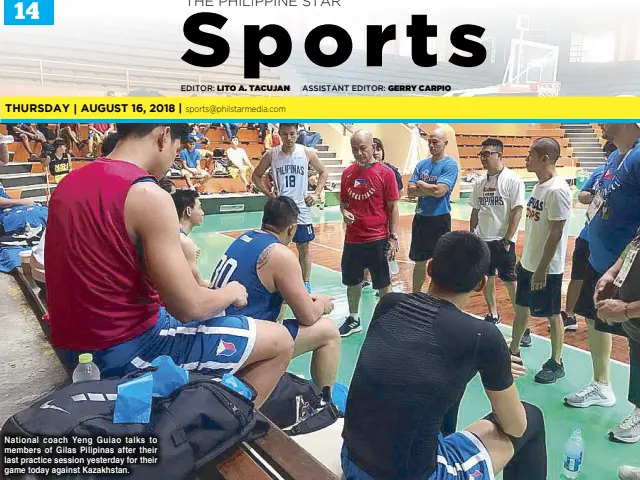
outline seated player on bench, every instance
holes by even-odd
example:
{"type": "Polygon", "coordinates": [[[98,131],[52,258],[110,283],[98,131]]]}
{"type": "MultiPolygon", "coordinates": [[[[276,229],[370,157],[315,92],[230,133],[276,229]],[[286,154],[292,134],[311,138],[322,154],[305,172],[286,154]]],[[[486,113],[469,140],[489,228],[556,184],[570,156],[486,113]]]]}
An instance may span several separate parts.
{"type": "Polygon", "coordinates": [[[186,370],[220,374],[231,373],[247,380],[259,393],[255,403],[258,407],[269,397],[287,367],[293,352],[291,336],[283,326],[244,316],[219,316],[229,306],[241,308],[247,304],[247,290],[241,285],[233,281],[217,292],[198,285],[182,250],[176,208],[170,195],[159,187],[157,182],[167,171],[189,130],[186,124],[126,124],[118,124],[118,142],[110,157],[98,159],[70,173],[57,188],[50,205],[47,227],[47,245],[45,251],[46,279],[52,343],[69,370],[75,368],[80,353],[92,353],[103,378],[119,377],[146,367],[158,356],[167,355],[186,370]]]}
{"type": "Polygon", "coordinates": [[[208,283],[202,279],[197,264],[197,260],[200,254],[200,250],[189,236],[194,227],[201,226],[204,222],[204,214],[198,192],[191,190],[181,189],[174,192],[172,196],[177,212],[180,225],[180,239],[183,252],[188,262],[194,277],[200,286],[209,287],[208,283]]]}
{"type": "Polygon", "coordinates": [[[248,304],[242,308],[230,307],[225,311],[225,315],[242,315],[276,321],[284,301],[291,309],[296,319],[283,321],[294,340],[294,357],[312,351],[311,374],[313,382],[320,388],[327,386],[333,388],[339,363],[341,338],[333,320],[325,316],[333,310],[332,298],[325,295],[310,295],[305,287],[298,258],[288,247],[295,235],[297,225],[298,207],[290,197],[279,196],[268,200],[265,204],[261,229],[245,232],[231,244],[216,266],[211,279],[211,288],[223,288],[229,282],[237,281],[247,288],[248,304]]]}
{"type": "Polygon", "coordinates": [[[525,371],[509,353],[506,341],[495,325],[468,315],[462,310],[472,295],[481,292],[486,284],[491,255],[486,243],[473,233],[457,231],[444,235],[437,243],[427,271],[432,278],[428,293],[389,293],[381,299],[375,311],[358,359],[348,396],[343,434],[342,467],[346,480],[399,479],[452,480],[491,479],[501,471],[505,480],[546,480],[547,470],[544,419],[539,408],[520,401],[513,379],[525,371]],[[446,414],[462,395],[467,385],[479,373],[493,412],[464,430],[445,437],[439,433],[446,414]]]}

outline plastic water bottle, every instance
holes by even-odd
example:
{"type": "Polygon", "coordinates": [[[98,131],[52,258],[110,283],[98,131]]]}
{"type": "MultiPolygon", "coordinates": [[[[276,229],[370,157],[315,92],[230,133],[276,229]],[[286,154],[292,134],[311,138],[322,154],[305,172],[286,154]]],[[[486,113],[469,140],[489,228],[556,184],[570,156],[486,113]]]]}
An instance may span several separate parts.
{"type": "Polygon", "coordinates": [[[569,479],[574,479],[578,478],[579,473],[583,460],[583,441],[580,429],[576,428],[570,438],[565,445],[563,475],[569,479]]]}
{"type": "Polygon", "coordinates": [[[10,144],[15,142],[15,140],[13,136],[9,136],[0,134],[0,144],[10,144]]]}
{"type": "Polygon", "coordinates": [[[92,354],[84,353],[79,356],[79,364],[75,369],[72,375],[73,384],[74,383],[93,380],[100,380],[100,372],[97,366],[93,363],[93,359],[92,354]]]}
{"type": "Polygon", "coordinates": [[[394,276],[398,274],[399,272],[399,266],[397,261],[395,260],[389,260],[389,270],[391,275],[394,276]]]}

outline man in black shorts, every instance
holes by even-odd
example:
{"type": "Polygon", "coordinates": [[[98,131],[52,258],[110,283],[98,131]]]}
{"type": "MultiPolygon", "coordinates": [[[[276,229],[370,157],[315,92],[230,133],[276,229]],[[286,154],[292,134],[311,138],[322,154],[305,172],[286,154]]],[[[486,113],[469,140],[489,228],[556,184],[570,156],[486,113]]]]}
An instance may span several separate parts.
{"type": "Polygon", "coordinates": [[[343,432],[342,467],[345,480],[400,479],[459,480],[492,478],[504,469],[504,480],[542,480],[547,478],[545,431],[542,412],[535,406],[520,402],[513,377],[525,374],[521,364],[513,364],[505,340],[496,326],[466,314],[462,310],[473,294],[484,289],[491,256],[486,243],[473,233],[458,231],[444,235],[437,244],[428,269],[432,279],[428,293],[390,294],[380,300],[361,350],[349,391],[343,432]],[[444,437],[439,432],[446,414],[456,403],[478,372],[492,407],[492,413],[462,431],[444,437]]]}
{"type": "Polygon", "coordinates": [[[615,264],[621,254],[634,237],[637,229],[640,225],[640,178],[638,174],[640,170],[640,125],[632,123],[601,124],[604,139],[613,141],[618,149],[607,158],[603,175],[594,185],[595,198],[590,205],[587,215],[589,222],[588,231],[590,252],[589,261],[575,309],[576,313],[584,317],[588,327],[589,345],[594,375],[592,382],[579,391],[564,398],[565,402],[568,406],[584,408],[592,406],[612,407],[617,400],[611,384],[609,363],[612,349],[612,334],[617,332],[599,318],[594,301],[596,286],[605,272],[615,264]]]}
{"type": "Polygon", "coordinates": [[[378,290],[381,298],[391,291],[391,285],[388,259],[393,258],[398,250],[399,196],[395,176],[392,170],[374,158],[374,146],[373,137],[369,131],[358,130],[351,139],[352,152],[356,161],[344,170],[341,180],[340,205],[342,215],[347,225],[341,265],[343,284],[347,286],[347,294],[349,306],[349,315],[340,329],[341,336],[345,337],[362,330],[359,307],[365,271],[368,269],[371,275],[373,288],[378,290]]]}
{"type": "Polygon", "coordinates": [[[470,229],[487,242],[491,255],[491,262],[489,270],[489,278],[484,294],[489,311],[484,320],[498,324],[501,320],[497,308],[495,284],[496,272],[507,288],[512,304],[515,304],[516,282],[515,266],[516,262],[516,245],[519,223],[523,212],[525,187],[523,180],[511,170],[505,167],[502,155],[504,148],[503,142],[493,137],[483,141],[479,156],[483,166],[487,171],[487,175],[479,179],[474,186],[471,199],[472,212],[470,222],[470,229]]]}
{"type": "Polygon", "coordinates": [[[441,129],[435,129],[429,136],[429,147],[432,157],[421,161],[417,164],[408,186],[408,197],[417,197],[418,201],[412,227],[412,236],[409,257],[415,264],[413,275],[413,292],[420,292],[426,279],[426,262],[431,258],[436,244],[440,237],[451,230],[451,214],[450,195],[458,180],[459,170],[456,160],[446,155],[445,150],[448,143],[445,131],[441,129]]]}
{"type": "Polygon", "coordinates": [[[557,175],[555,166],[561,152],[559,143],[554,138],[539,138],[533,142],[526,160],[527,170],[535,173],[539,181],[534,188],[527,204],[524,248],[517,270],[516,306],[511,347],[512,354],[519,356],[520,343],[527,328],[529,316],[546,317],[551,325],[550,333],[552,348],[551,357],[542,367],[535,377],[536,382],[545,384],[554,383],[565,375],[562,357],[564,330],[561,316],[562,284],[568,238],[567,221],[570,217],[572,200],[572,193],[566,181],[557,175]]]}
{"type": "MultiPolygon", "coordinates": [[[[576,238],[572,258],[571,280],[568,286],[566,298],[565,309],[561,313],[565,330],[577,331],[577,322],[574,309],[577,301],[588,266],[590,253],[588,234],[588,223],[586,223],[579,236],[576,238]]],[[[601,177],[604,171],[604,165],[594,170],[588,180],[582,188],[578,196],[578,201],[584,205],[589,205],[593,200],[595,196],[593,188],[595,184],[601,177]]]]}

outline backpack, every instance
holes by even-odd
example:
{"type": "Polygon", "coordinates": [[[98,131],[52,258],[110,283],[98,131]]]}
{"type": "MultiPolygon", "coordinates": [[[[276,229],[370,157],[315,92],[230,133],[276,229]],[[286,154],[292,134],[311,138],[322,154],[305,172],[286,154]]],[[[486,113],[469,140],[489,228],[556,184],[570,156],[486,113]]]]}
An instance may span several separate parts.
{"type": "MultiPolygon", "coordinates": [[[[157,447],[157,462],[151,463],[117,466],[131,471],[130,479],[164,478],[181,480],[218,457],[236,444],[258,438],[268,431],[269,425],[256,417],[253,402],[220,383],[220,377],[191,373],[189,382],[175,390],[169,396],[153,398],[149,424],[131,423],[112,423],[119,384],[145,372],[141,371],[120,379],[111,379],[76,383],[44,396],[30,407],[10,417],[2,428],[0,442],[7,442],[6,436],[17,436],[35,438],[41,443],[27,443],[27,447],[39,447],[43,452],[45,447],[61,445],[42,442],[45,437],[68,437],[67,447],[76,448],[81,447],[71,437],[93,437],[92,447],[115,448],[115,454],[96,452],[97,457],[140,457],[132,453],[120,455],[116,451],[123,446],[139,446],[114,437],[137,437],[145,439],[144,447],[157,447]],[[119,442],[114,444],[101,444],[97,442],[97,436],[106,437],[119,442]],[[158,442],[151,445],[149,437],[155,437],[158,442]]],[[[48,465],[39,463],[45,466],[87,466],[87,464],[58,464],[48,465]]],[[[255,390],[247,385],[249,389],[255,399],[255,390]]],[[[88,457],[80,453],[72,457],[88,457]]],[[[37,453],[25,456],[39,457],[37,453]]],[[[55,450],[50,456],[56,457],[55,450]]]]}
{"type": "Polygon", "coordinates": [[[289,373],[285,373],[270,396],[260,409],[261,413],[290,436],[312,433],[329,426],[336,422],[342,415],[331,399],[331,394],[327,386],[322,392],[314,385],[305,379],[289,373]]]}

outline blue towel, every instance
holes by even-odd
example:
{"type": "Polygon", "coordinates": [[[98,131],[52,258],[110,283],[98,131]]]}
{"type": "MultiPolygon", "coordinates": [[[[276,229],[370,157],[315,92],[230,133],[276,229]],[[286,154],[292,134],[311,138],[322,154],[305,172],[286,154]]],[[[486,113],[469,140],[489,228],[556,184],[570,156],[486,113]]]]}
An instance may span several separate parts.
{"type": "Polygon", "coordinates": [[[182,368],[177,366],[169,356],[159,356],[150,364],[158,369],[123,383],[118,386],[118,394],[114,411],[113,423],[138,423],[147,424],[150,420],[153,396],[162,397],[170,395],[176,389],[188,383],[188,372],[182,368]]]}
{"type": "Polygon", "coordinates": [[[0,217],[5,233],[10,234],[24,230],[28,223],[33,229],[42,226],[46,226],[48,215],[48,208],[37,204],[32,206],[16,206],[3,209],[0,213],[0,217]]]}
{"type": "Polygon", "coordinates": [[[0,247],[0,272],[4,273],[8,273],[16,268],[22,264],[19,257],[19,253],[26,250],[31,250],[30,246],[26,248],[23,246],[11,246],[9,247],[0,247]]]}

